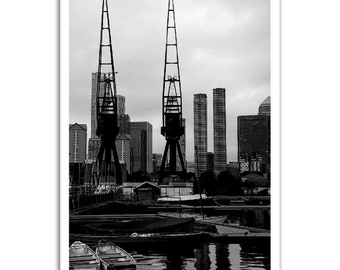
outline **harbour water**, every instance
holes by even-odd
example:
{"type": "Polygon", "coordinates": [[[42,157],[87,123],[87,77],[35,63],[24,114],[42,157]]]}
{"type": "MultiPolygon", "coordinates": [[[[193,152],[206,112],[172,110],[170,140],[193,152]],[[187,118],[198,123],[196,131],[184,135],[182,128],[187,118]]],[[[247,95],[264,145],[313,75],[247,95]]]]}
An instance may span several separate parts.
{"type": "MultiPolygon", "coordinates": [[[[135,244],[122,243],[119,245],[133,255],[137,262],[137,270],[161,270],[165,269],[182,270],[270,270],[270,246],[268,242],[248,242],[240,244],[232,244],[222,240],[218,242],[202,243],[179,242],[171,244],[167,243],[147,245],[145,243],[135,244]]],[[[248,210],[227,211],[220,214],[225,217],[230,224],[245,226],[270,230],[270,210],[256,209],[248,210]]],[[[202,218],[198,213],[171,213],[175,216],[202,218]]]]}
{"type": "MultiPolygon", "coordinates": [[[[218,243],[208,243],[195,246],[186,245],[166,247],[164,246],[150,249],[140,248],[129,248],[128,250],[138,256],[136,257],[138,264],[137,269],[142,270],[148,269],[153,270],[171,269],[176,270],[254,270],[270,270],[270,246],[261,243],[255,244],[232,244],[220,242],[218,243]]],[[[266,210],[252,210],[248,211],[232,211],[227,214],[230,223],[239,225],[255,227],[265,229],[270,229],[270,211],[266,210]]]]}
{"type": "Polygon", "coordinates": [[[137,258],[137,270],[147,270],[145,269],[155,270],[167,269],[180,270],[241,270],[245,269],[268,270],[270,269],[270,248],[262,246],[249,246],[242,244],[210,243],[208,244],[203,244],[197,247],[185,248],[180,247],[175,250],[167,250],[163,247],[160,251],[156,249],[150,250],[129,250],[134,254],[138,254],[137,258]]]}

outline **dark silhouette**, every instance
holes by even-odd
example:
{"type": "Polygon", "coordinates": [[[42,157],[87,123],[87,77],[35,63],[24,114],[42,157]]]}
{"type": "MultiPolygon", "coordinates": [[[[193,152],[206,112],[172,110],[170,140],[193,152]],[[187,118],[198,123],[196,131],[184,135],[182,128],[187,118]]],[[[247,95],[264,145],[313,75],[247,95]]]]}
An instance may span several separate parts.
{"type": "Polygon", "coordinates": [[[216,195],[216,178],[215,173],[214,173],[210,171],[206,171],[202,173],[199,178],[201,190],[201,192],[206,194],[207,196],[216,195]]]}
{"type": "Polygon", "coordinates": [[[217,190],[219,195],[230,195],[232,196],[243,195],[242,188],[242,183],[240,179],[234,176],[228,171],[223,171],[218,175],[217,180],[217,190]]]}
{"type": "Polygon", "coordinates": [[[150,176],[146,173],[141,171],[136,171],[138,172],[133,172],[129,177],[129,181],[134,182],[146,182],[146,181],[150,182],[151,180],[150,176]]]}

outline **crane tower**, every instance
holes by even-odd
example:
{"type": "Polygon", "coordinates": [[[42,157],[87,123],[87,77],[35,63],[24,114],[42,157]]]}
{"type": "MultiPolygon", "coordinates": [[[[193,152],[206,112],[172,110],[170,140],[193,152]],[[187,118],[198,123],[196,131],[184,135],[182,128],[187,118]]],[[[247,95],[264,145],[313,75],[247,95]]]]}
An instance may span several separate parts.
{"type": "Polygon", "coordinates": [[[161,134],[166,138],[166,144],[162,160],[160,171],[159,181],[162,182],[165,175],[165,164],[169,149],[169,167],[168,174],[176,174],[185,176],[186,170],[184,164],[183,156],[180,147],[179,141],[180,137],[184,135],[184,128],[182,120],[182,98],[180,74],[177,41],[177,37],[174,4],[174,0],[168,0],[167,24],[166,33],[165,62],[164,67],[163,84],[162,107],[162,121],[161,134]],[[176,153],[178,153],[181,165],[182,172],[176,172],[176,153]]]}
{"type": "Polygon", "coordinates": [[[122,175],[115,143],[117,135],[119,134],[119,129],[117,121],[117,96],[115,74],[111,37],[109,16],[107,0],[102,0],[101,27],[100,36],[99,57],[97,79],[96,109],[97,117],[97,125],[96,134],[101,140],[101,145],[97,155],[98,179],[102,179],[107,183],[109,176],[115,177],[117,186],[122,184],[122,175]],[[112,168],[113,158],[115,165],[115,170],[112,168]]]}

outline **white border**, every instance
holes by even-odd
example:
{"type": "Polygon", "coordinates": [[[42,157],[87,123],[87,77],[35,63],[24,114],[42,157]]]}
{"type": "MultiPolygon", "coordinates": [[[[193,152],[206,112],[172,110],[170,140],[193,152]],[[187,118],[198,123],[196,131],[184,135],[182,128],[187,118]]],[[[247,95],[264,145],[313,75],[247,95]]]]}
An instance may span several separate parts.
{"type": "MultiPolygon", "coordinates": [[[[280,206],[280,142],[280,0],[271,0],[271,21],[270,25],[271,31],[271,95],[271,190],[271,270],[280,269],[280,206]]],[[[60,187],[60,269],[68,269],[68,241],[69,236],[68,219],[69,212],[68,199],[68,141],[69,109],[69,0],[60,0],[60,29],[61,33],[60,38],[60,74],[61,80],[60,85],[61,89],[60,100],[60,187]]]]}
{"type": "Polygon", "coordinates": [[[280,145],[281,145],[280,138],[280,86],[280,0],[271,0],[271,22],[270,26],[271,30],[271,87],[271,251],[270,255],[271,263],[271,270],[280,269],[280,243],[281,239],[280,226],[280,194],[281,196],[280,180],[281,176],[280,171],[280,156],[281,152],[280,145]]]}
{"type": "Polygon", "coordinates": [[[68,169],[68,154],[69,115],[69,0],[60,0],[60,7],[61,12],[60,17],[60,58],[60,85],[61,89],[60,98],[60,169],[60,245],[60,269],[69,269],[69,264],[68,260],[69,256],[69,221],[69,200],[68,195],[69,191],[68,186],[69,186],[68,169]]]}

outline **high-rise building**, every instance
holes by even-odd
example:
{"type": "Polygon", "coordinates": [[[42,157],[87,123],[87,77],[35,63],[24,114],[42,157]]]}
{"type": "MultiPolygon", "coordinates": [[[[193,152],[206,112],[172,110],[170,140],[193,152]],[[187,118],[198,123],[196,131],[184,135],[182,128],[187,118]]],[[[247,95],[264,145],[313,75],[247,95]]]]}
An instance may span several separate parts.
{"type": "Polygon", "coordinates": [[[231,173],[235,178],[238,178],[240,173],[239,166],[239,162],[229,162],[227,165],[227,171],[231,173]]]}
{"type": "Polygon", "coordinates": [[[213,122],[214,144],[214,170],[217,176],[221,171],[225,171],[227,166],[227,156],[226,133],[226,97],[224,88],[217,88],[213,90],[213,122]]]}
{"type": "MultiPolygon", "coordinates": [[[[91,82],[91,138],[99,138],[96,136],[97,120],[96,102],[97,100],[97,73],[92,73],[91,82]]],[[[104,84],[102,84],[100,88],[100,89],[99,93],[102,95],[104,91],[104,84]]],[[[104,75],[105,74],[102,74],[102,78],[104,75]]]]}
{"type": "Polygon", "coordinates": [[[117,95],[117,109],[118,115],[122,115],[125,114],[125,97],[120,95],[117,95]]]}
{"type": "Polygon", "coordinates": [[[131,154],[132,172],[142,171],[144,172],[151,173],[153,169],[152,162],[152,125],[148,122],[131,122],[130,128],[131,142],[131,154]]]}
{"type": "Polygon", "coordinates": [[[153,172],[159,172],[160,170],[162,159],[163,155],[159,153],[153,153],[153,172]]]}
{"type": "Polygon", "coordinates": [[[131,138],[129,134],[120,133],[117,137],[115,142],[119,160],[121,164],[124,163],[126,164],[126,171],[127,169],[128,173],[131,173],[131,138]]]}
{"type": "MultiPolygon", "coordinates": [[[[92,73],[91,90],[91,138],[99,138],[96,136],[97,120],[96,106],[97,96],[97,73],[92,73]]],[[[125,114],[125,97],[120,95],[117,95],[117,104],[118,116],[121,115],[125,114]]],[[[102,84],[100,88],[99,95],[102,96],[104,95],[104,84],[102,84]]],[[[104,76],[104,74],[101,75],[104,76]]]]}
{"type": "Polygon", "coordinates": [[[196,166],[195,162],[191,161],[187,161],[187,172],[190,173],[188,172],[195,173],[196,171],[196,166]]]}
{"type": "MultiPolygon", "coordinates": [[[[197,153],[195,153],[195,163],[198,163],[199,171],[200,174],[207,170],[207,98],[206,94],[199,93],[201,94],[194,94],[194,145],[196,150],[197,148],[197,153]]],[[[195,173],[198,177],[198,172],[195,166],[195,173]]]]}
{"type": "MultiPolygon", "coordinates": [[[[210,152],[207,152],[207,171],[215,172],[214,171],[214,153],[210,152]]],[[[217,172],[216,175],[218,175],[217,172]]]]}
{"type": "Polygon", "coordinates": [[[258,115],[265,115],[270,116],[270,110],[271,106],[270,102],[271,104],[270,96],[268,96],[260,105],[258,111],[258,115]]]}
{"type": "Polygon", "coordinates": [[[122,115],[118,115],[118,119],[119,133],[122,134],[130,134],[130,118],[128,114],[120,114],[122,115]]]}
{"type": "Polygon", "coordinates": [[[87,125],[85,124],[80,124],[76,123],[74,124],[70,124],[69,127],[69,162],[72,163],[81,163],[85,161],[86,157],[87,132],[87,125]]]}
{"type": "Polygon", "coordinates": [[[238,140],[238,160],[240,168],[240,173],[247,171],[256,171],[264,173],[270,173],[270,116],[266,115],[249,115],[247,116],[238,116],[237,120],[238,140]]]}
{"type": "Polygon", "coordinates": [[[95,161],[98,155],[99,150],[101,143],[101,139],[97,137],[93,138],[90,138],[88,144],[88,159],[94,161],[95,161]]]}

